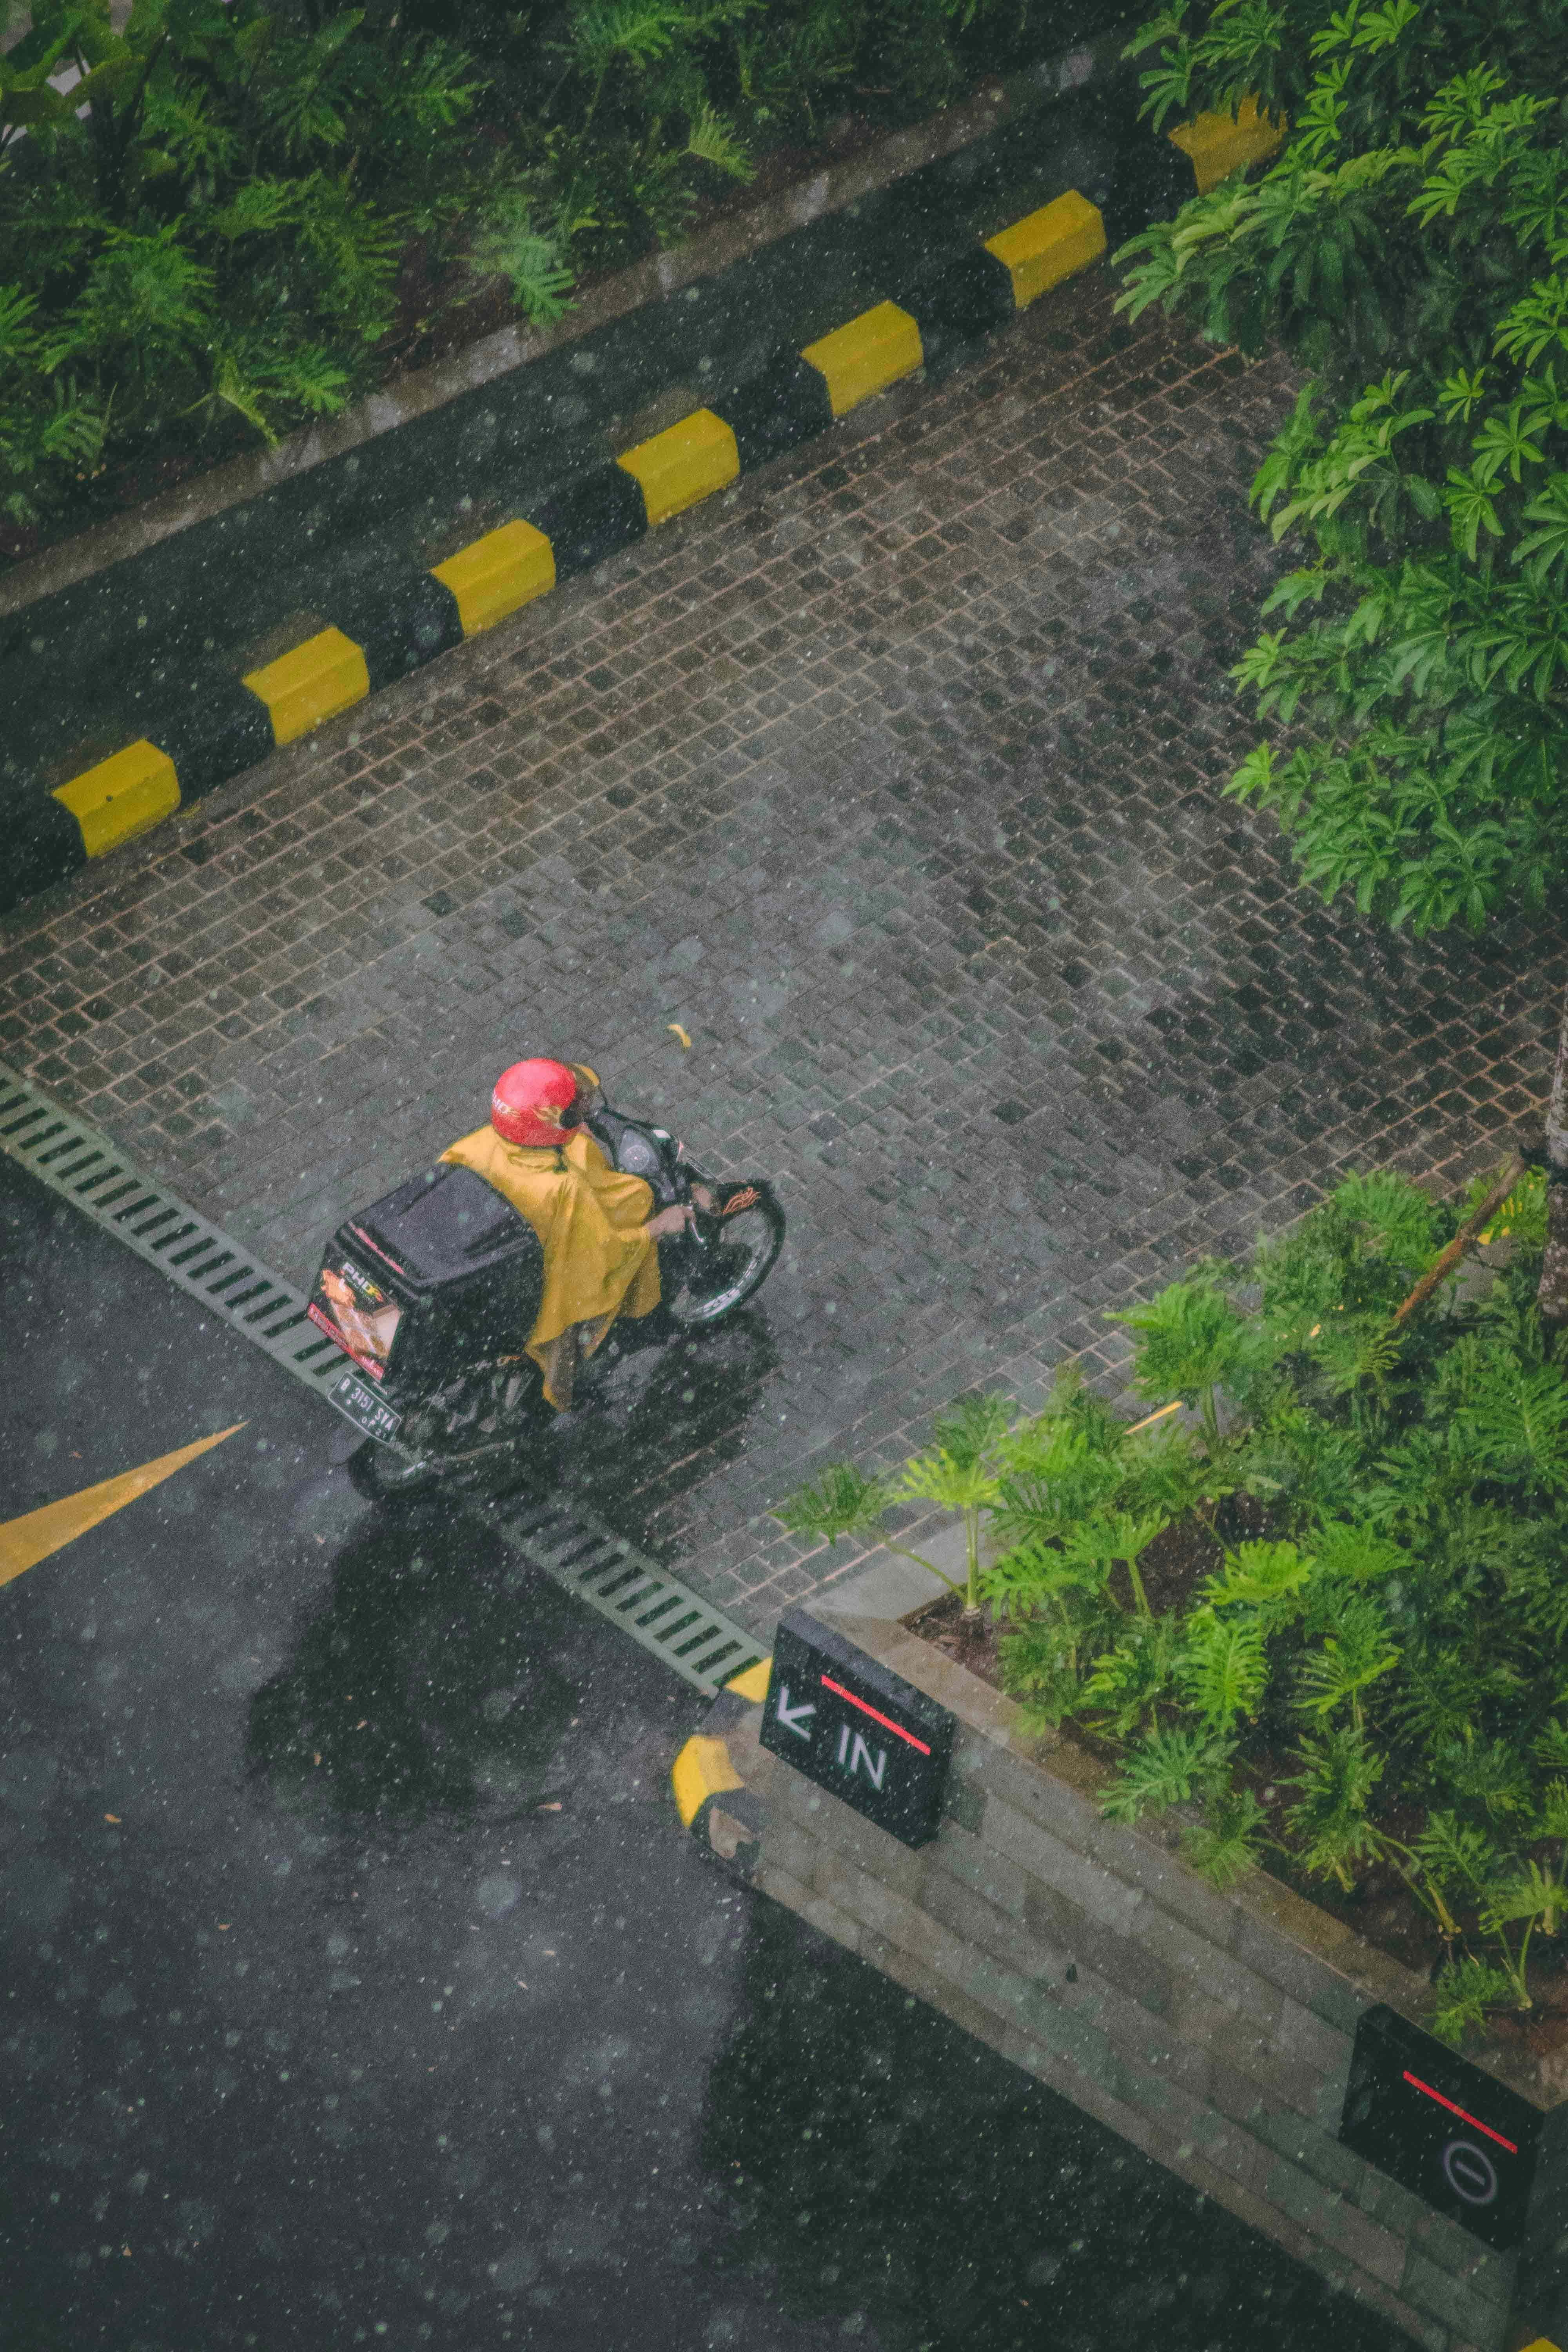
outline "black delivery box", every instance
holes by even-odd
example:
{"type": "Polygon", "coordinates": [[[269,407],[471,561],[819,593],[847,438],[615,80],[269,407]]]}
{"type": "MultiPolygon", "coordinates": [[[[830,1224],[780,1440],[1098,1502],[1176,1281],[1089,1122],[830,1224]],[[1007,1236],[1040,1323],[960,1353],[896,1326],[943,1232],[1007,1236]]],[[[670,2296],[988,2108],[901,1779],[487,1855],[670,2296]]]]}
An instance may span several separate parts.
{"type": "Polygon", "coordinates": [[[477,1361],[521,1352],[537,1317],[543,1282],[542,1249],[531,1225],[491,1185],[468,1169],[442,1163],[421,1173],[340,1225],[324,1256],[309,1305],[310,1317],[374,1381],[409,1402],[440,1387],[477,1361]]]}

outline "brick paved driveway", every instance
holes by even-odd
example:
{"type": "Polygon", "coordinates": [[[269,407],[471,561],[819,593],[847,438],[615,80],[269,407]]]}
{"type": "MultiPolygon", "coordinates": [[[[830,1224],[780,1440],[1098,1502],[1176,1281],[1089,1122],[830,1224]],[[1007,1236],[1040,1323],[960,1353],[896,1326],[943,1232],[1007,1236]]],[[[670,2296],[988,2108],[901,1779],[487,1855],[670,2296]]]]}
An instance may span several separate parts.
{"type": "Polygon", "coordinates": [[[1130,334],[1099,271],[1037,307],[978,364],[939,389],[906,386],[742,488],[273,761],[124,859],[0,924],[0,1052],[89,1114],[284,1272],[303,1281],[334,1222],[482,1118],[495,1069],[530,1050],[590,1058],[627,1107],[655,1108],[720,1168],[774,1172],[791,1213],[790,1249],[749,1324],[697,1349],[635,1354],[607,1370],[604,1416],[570,1441],[571,1476],[722,1600],[762,1622],[820,1572],[760,1516],[813,1464],[846,1450],[891,1453],[933,1405],[982,1379],[1035,1395],[1061,1355],[1104,1334],[1099,1310],[1305,1206],[1339,1167],[1386,1159],[1457,1183],[1541,1097],[1565,955],[1546,927],[1413,947],[1303,897],[1273,834],[1218,796],[1251,733],[1218,667],[1247,640],[1259,590],[1281,561],[1247,517],[1245,487],[1294,389],[1281,362],[1247,370],[1152,316],[1130,334]]]}

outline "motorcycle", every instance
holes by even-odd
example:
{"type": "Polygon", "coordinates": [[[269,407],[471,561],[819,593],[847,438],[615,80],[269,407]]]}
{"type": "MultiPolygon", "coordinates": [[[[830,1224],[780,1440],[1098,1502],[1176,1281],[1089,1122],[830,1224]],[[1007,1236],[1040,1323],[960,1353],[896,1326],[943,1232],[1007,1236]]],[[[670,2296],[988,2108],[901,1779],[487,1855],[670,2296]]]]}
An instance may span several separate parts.
{"type": "MultiPolygon", "coordinates": [[[[437,1164],[342,1222],[325,1251],[308,1307],[310,1318],[353,1363],[328,1393],[363,1438],[346,1465],[356,1490],[375,1502],[411,1496],[542,1454],[555,1411],[543,1400],[540,1373],[521,1347],[537,1315],[543,1285],[543,1250],[529,1222],[486,1181],[459,1165],[437,1164]]],[[[660,1243],[661,1316],[666,1329],[699,1334],[726,1321],[753,1297],[775,1264],[784,1241],[784,1214],[765,1178],[722,1181],[705,1172],[668,1129],[613,1109],[595,1079],[581,1097],[585,1125],[613,1167],[647,1181],[658,1210],[679,1204],[689,1212],[683,1232],[660,1243]]]]}

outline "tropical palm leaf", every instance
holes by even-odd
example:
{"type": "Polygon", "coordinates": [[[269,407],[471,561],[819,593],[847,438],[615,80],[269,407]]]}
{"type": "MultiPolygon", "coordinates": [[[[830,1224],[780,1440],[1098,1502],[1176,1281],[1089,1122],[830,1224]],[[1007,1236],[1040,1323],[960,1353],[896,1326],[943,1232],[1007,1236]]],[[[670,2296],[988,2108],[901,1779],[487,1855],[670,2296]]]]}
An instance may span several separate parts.
{"type": "Polygon", "coordinates": [[[1456,1430],[1492,1476],[1527,1480],[1554,1494],[1568,1492],[1568,1381],[1553,1364],[1533,1367],[1513,1366],[1456,1416],[1456,1430]]]}
{"type": "Polygon", "coordinates": [[[536,226],[529,195],[521,190],[510,189],[493,199],[473,240],[468,265],[479,278],[505,278],[516,303],[534,324],[548,324],[565,314],[574,279],[564,240],[556,233],[536,226]]]}
{"type": "Polygon", "coordinates": [[[933,1421],[933,1433],[938,1448],[959,1465],[970,1468],[986,1465],[1004,1444],[1014,1422],[1016,1408],[1005,1395],[991,1391],[979,1391],[961,1399],[957,1404],[933,1421]]]}
{"type": "Polygon", "coordinates": [[[1548,1935],[1554,1935],[1562,1919],[1568,1915],[1568,1886],[1531,1858],[1522,1868],[1492,1883],[1480,1911],[1482,1926],[1493,1933],[1510,1925],[1528,1923],[1548,1935]]]}
{"type": "Polygon", "coordinates": [[[1300,1596],[1315,1573],[1315,1559],[1303,1556],[1293,1543],[1253,1541],[1242,1544],[1226,1557],[1222,1570],[1205,1580],[1202,1588],[1203,1605],[1213,1611],[1239,1607],[1268,1612],[1270,1624],[1283,1623],[1299,1612],[1300,1596]]]}
{"type": "Polygon", "coordinates": [[[733,124],[705,105],[691,118],[685,154],[706,163],[740,183],[746,183],[754,177],[756,164],[737,134],[733,124]]]}
{"type": "Polygon", "coordinates": [[[1478,2030],[1493,2011],[1520,2006],[1513,1976],[1494,1965],[1468,1955],[1443,1970],[1436,1983],[1436,2005],[1427,2020],[1428,2030],[1449,2046],[1458,2048],[1468,2032],[1478,2030]]]}
{"type": "Polygon", "coordinates": [[[1204,1822],[1183,1831],[1180,1850],[1192,1867],[1221,1891],[1227,1891],[1258,1865],[1259,1849],[1266,1840],[1268,1814],[1250,1790],[1229,1791],[1208,1806],[1204,1822]]]}
{"type": "Polygon", "coordinates": [[[850,1464],[832,1465],[773,1509],[771,1515],[792,1534],[813,1536],[830,1542],[847,1535],[868,1533],[879,1527],[893,1498],[890,1480],[867,1475],[850,1464]]]}
{"type": "Polygon", "coordinates": [[[1366,1585],[1410,1570],[1410,1556],[1402,1547],[1370,1526],[1336,1519],[1326,1520],[1311,1541],[1318,1568],[1326,1579],[1353,1585],[1366,1585]]]}
{"type": "Polygon", "coordinates": [[[1176,1669],[1188,1703],[1206,1725],[1222,1737],[1230,1733],[1238,1716],[1255,1716],[1268,1681],[1268,1662],[1262,1625],[1255,1615],[1235,1614],[1224,1617],[1201,1615],[1188,1622],[1186,1644],[1176,1669]]]}
{"type": "Polygon", "coordinates": [[[1499,1738],[1482,1740],[1468,1735],[1431,1754],[1430,1764],[1434,1784],[1468,1803],[1479,1804],[1492,1822],[1507,1821],[1529,1811],[1531,1795],[1531,1780],[1528,1764],[1510,1742],[1499,1738]]]}
{"type": "Polygon", "coordinates": [[[1118,1777],[1101,1794],[1100,1810],[1107,1818],[1131,1823],[1151,1811],[1160,1811],[1190,1800],[1198,1782],[1222,1775],[1233,1754],[1230,1744],[1204,1730],[1165,1727],[1149,1731],[1124,1760],[1118,1777]]]}
{"type": "Polygon", "coordinates": [[[1326,1635],[1319,1651],[1307,1653],[1298,1670],[1299,1704],[1321,1722],[1342,1706],[1356,1703],[1363,1692],[1391,1673],[1399,1663],[1399,1654],[1382,1610],[1370,1597],[1357,1596],[1346,1600],[1334,1614],[1334,1631],[1326,1635]]]}
{"type": "Polygon", "coordinates": [[[1115,1648],[1097,1656],[1082,1691],[1084,1707],[1105,1711],[1110,1717],[1110,1729],[1117,1738],[1126,1738],[1168,1692],[1175,1662],[1176,1642],[1173,1621],[1169,1617],[1160,1620],[1133,1619],[1121,1631],[1115,1648]]]}
{"type": "Polygon", "coordinates": [[[1430,1813],[1425,1826],[1411,1843],[1422,1868],[1447,1892],[1473,1895],[1495,1878],[1499,1868],[1499,1854],[1489,1836],[1476,1825],[1461,1822],[1453,1812],[1440,1809],[1430,1813]]]}
{"type": "Polygon", "coordinates": [[[1214,1282],[1173,1282],[1144,1307],[1107,1316],[1107,1320],[1125,1324],[1138,1335],[1134,1385],[1140,1395],[1165,1400],[1179,1396],[1191,1404],[1224,1381],[1239,1356],[1246,1333],[1242,1318],[1214,1282]]]}

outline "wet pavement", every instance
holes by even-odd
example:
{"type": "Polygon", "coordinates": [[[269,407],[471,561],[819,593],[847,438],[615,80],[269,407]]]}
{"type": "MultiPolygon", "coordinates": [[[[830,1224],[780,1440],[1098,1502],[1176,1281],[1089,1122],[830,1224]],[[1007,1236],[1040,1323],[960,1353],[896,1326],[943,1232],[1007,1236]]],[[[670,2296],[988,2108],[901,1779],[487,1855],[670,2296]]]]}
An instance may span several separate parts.
{"type": "Polygon", "coordinates": [[[763,1295],[751,1405],[714,1438],[696,1433],[673,1482],[628,1448],[605,1513],[722,1609],[761,1632],[829,1569],[766,1514],[830,1458],[886,1462],[923,1443],[931,1412],[979,1381],[1035,1400],[1062,1357],[1093,1344],[1116,1373],[1102,1313],[1296,1215],[1349,1168],[1391,1163],[1451,1192],[1538,1118],[1567,962],[1552,920],[1418,943],[1303,893],[1274,825],[1221,795],[1256,732],[1225,677],[1289,551],[1247,512],[1246,488],[1298,384],[1278,354],[1247,370],[1152,310],[1129,328],[1100,268],[1052,291],[947,383],[898,385],[809,445],[297,744],[128,849],[0,920],[0,1050],[292,1281],[312,1277],[322,1235],[480,1120],[497,1069],[527,1051],[589,1059],[625,1108],[652,1111],[721,1171],[776,1179],[791,1237],[763,1295]]]}
{"type": "Polygon", "coordinates": [[[5,1884],[0,2247],[7,2283],[6,2352],[313,2352],[318,2347],[693,2347],[802,2352],[853,2339],[888,2352],[1102,2352],[1156,2333],[1170,2352],[1387,2348],[1397,2341],[1236,2222],[785,1913],[731,1884],[680,1833],[667,1772],[705,1702],[458,1517],[371,1512],[332,1463],[334,1417],[150,1270],[0,1159],[0,1269],[7,1307],[0,1525],[239,1423],[233,1434],[0,1589],[0,1854],[5,1884]]]}

